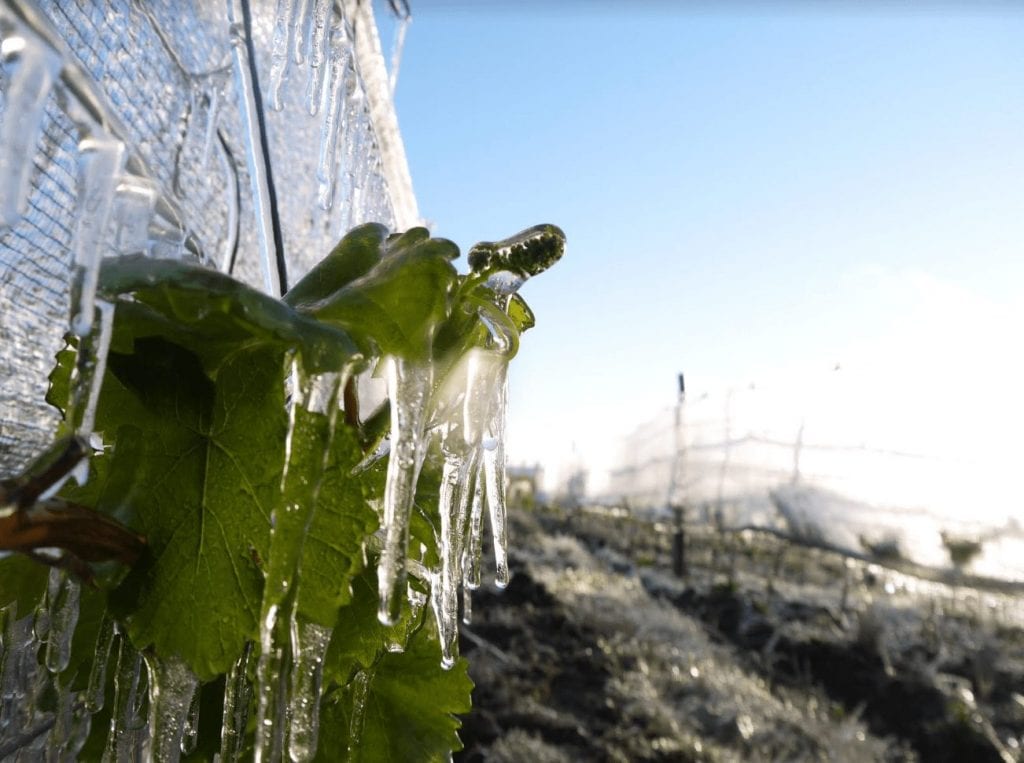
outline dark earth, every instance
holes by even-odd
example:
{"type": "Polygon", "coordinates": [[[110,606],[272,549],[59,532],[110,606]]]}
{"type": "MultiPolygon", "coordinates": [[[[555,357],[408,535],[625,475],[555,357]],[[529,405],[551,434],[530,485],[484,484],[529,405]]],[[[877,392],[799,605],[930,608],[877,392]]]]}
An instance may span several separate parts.
{"type": "Polygon", "coordinates": [[[514,580],[503,593],[489,587],[473,594],[472,624],[463,628],[461,643],[476,685],[473,712],[463,720],[461,761],[655,761],[754,760],[1021,761],[1024,741],[1024,636],[1021,598],[936,586],[923,591],[880,568],[785,544],[779,538],[688,532],[686,577],[672,576],[670,546],[655,534],[600,515],[519,512],[512,519],[514,580]]]}

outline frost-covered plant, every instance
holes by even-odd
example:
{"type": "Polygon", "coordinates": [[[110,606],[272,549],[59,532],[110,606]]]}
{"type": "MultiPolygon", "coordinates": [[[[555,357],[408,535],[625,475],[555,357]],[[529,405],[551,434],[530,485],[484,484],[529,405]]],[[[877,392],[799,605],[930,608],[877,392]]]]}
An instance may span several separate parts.
{"type": "Polygon", "coordinates": [[[279,302],[219,273],[186,262],[127,257],[106,260],[99,274],[99,297],[115,305],[101,386],[93,406],[81,392],[84,364],[73,339],[59,357],[48,399],[64,412],[69,445],[5,487],[2,520],[32,521],[49,532],[11,547],[68,568],[98,585],[80,589],[66,575],[13,556],[0,562],[0,602],[9,625],[39,601],[48,623],[71,620],[42,634],[67,646],[49,665],[59,692],[76,698],[84,749],[119,757],[145,748],[160,760],[179,756],[276,759],[435,760],[459,748],[457,714],[469,711],[471,685],[456,647],[459,599],[479,584],[484,510],[489,514],[499,586],[508,582],[504,512],[504,432],[506,369],[533,317],[517,288],[561,257],[565,237],[549,224],[470,250],[470,273],[456,272],[457,246],[420,228],[392,235],[380,224],[356,228],[279,302]],[[89,478],[49,499],[24,486],[54,480],[84,454],[82,431],[103,444],[88,456],[89,478]],[[355,378],[371,371],[386,377],[386,404],[369,414],[359,409],[355,378]],[[85,533],[72,532],[50,508],[71,507],[85,533]],[[108,538],[102,553],[94,553],[88,536],[108,538]]]}

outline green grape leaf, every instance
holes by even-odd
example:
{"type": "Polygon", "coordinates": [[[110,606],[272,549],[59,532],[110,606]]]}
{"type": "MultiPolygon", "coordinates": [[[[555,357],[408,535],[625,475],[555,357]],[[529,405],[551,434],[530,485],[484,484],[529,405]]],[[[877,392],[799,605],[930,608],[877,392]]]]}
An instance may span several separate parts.
{"type": "Polygon", "coordinates": [[[132,340],[158,334],[197,354],[208,373],[214,373],[224,359],[241,348],[257,344],[271,344],[283,349],[296,348],[307,372],[335,371],[362,357],[369,348],[358,344],[339,327],[326,325],[301,314],[288,305],[219,272],[184,261],[154,259],[139,255],[104,259],[99,276],[99,293],[112,300],[130,294],[133,301],[120,300],[117,307],[116,326],[112,349],[130,353],[132,340]]]}
{"type": "Polygon", "coordinates": [[[328,416],[298,407],[293,413],[290,459],[283,493],[279,505],[305,507],[314,511],[312,517],[301,511],[280,511],[276,514],[267,569],[268,584],[290,579],[295,570],[299,570],[298,611],[304,618],[331,627],[336,621],[338,608],[350,600],[350,580],[363,566],[363,542],[377,528],[377,516],[367,503],[365,479],[352,475],[353,468],[362,458],[355,431],[338,423],[331,439],[328,416]],[[325,447],[329,452],[325,463],[325,447]]]}
{"type": "Polygon", "coordinates": [[[222,364],[215,384],[204,374],[197,356],[161,338],[136,339],[134,355],[110,354],[95,425],[109,442],[114,433],[112,452],[96,460],[110,458],[104,501],[148,540],[148,550],[112,595],[112,604],[127,618],[129,634],[138,649],[153,645],[160,654],[179,654],[203,680],[224,672],[257,632],[263,578],[254,559],[268,552],[270,513],[278,494],[286,428],[281,356],[264,349],[240,350],[222,364]]]}
{"type": "Polygon", "coordinates": [[[521,333],[535,326],[535,316],[526,301],[518,294],[513,294],[510,299],[508,306],[508,316],[517,330],[521,333]]]}
{"type": "Polygon", "coordinates": [[[418,618],[409,607],[403,607],[401,618],[394,626],[385,626],[376,618],[379,601],[375,566],[371,566],[352,580],[352,599],[338,614],[324,663],[324,684],[335,683],[341,685],[347,684],[356,670],[372,668],[381,657],[394,647],[403,648],[407,645],[411,631],[418,622],[418,618]]]}
{"type": "Polygon", "coordinates": [[[368,223],[350,230],[326,257],[317,264],[283,296],[283,301],[294,307],[304,307],[323,299],[371,270],[381,259],[383,247],[388,236],[387,227],[377,223],[368,223]]]}
{"type": "Polygon", "coordinates": [[[21,554],[13,554],[0,560],[0,608],[4,608],[15,602],[17,606],[17,617],[23,617],[33,611],[40,601],[47,587],[49,568],[21,554]]]}
{"type": "Polygon", "coordinates": [[[56,363],[48,378],[49,383],[46,397],[46,401],[63,415],[66,411],[69,405],[71,397],[71,379],[77,353],[72,345],[68,344],[56,354],[56,363]]]}
{"type": "Polygon", "coordinates": [[[473,685],[468,675],[466,660],[460,659],[450,671],[440,668],[440,647],[430,619],[413,636],[403,652],[389,652],[382,654],[374,667],[365,671],[368,680],[362,712],[358,713],[359,676],[322,699],[318,760],[335,760],[342,758],[363,763],[398,763],[444,761],[449,759],[451,752],[462,748],[457,732],[461,725],[456,715],[470,712],[473,685]]]}
{"type": "Polygon", "coordinates": [[[416,240],[414,236],[395,240],[394,245],[373,269],[320,301],[301,307],[320,321],[343,328],[353,335],[372,337],[381,353],[417,360],[429,358],[434,331],[449,313],[451,297],[458,275],[450,262],[459,252],[452,242],[441,239],[416,240]]]}
{"type": "Polygon", "coordinates": [[[413,509],[410,518],[410,556],[419,560],[429,568],[435,568],[441,563],[438,553],[440,520],[439,505],[441,482],[441,466],[442,458],[436,445],[428,453],[417,483],[413,509]],[[421,544],[425,549],[421,557],[417,544],[421,544]]]}

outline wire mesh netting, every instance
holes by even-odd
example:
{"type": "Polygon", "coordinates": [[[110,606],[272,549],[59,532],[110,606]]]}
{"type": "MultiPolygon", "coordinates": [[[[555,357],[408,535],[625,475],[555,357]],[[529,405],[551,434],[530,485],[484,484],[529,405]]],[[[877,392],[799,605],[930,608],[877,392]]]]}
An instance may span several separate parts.
{"type": "Polygon", "coordinates": [[[1019,562],[1024,536],[1013,519],[1012,500],[1000,495],[1006,478],[990,464],[961,457],[914,452],[881,440],[871,423],[846,415],[851,403],[843,388],[829,392],[827,382],[814,388],[818,399],[755,386],[684,398],[637,428],[621,442],[620,456],[601,501],[627,507],[640,515],[664,516],[671,507],[683,507],[687,520],[724,528],[762,527],[863,555],[885,550],[926,566],[941,568],[950,565],[949,538],[971,539],[983,549],[971,567],[977,574],[1024,580],[1024,571],[1019,562]]]}
{"type": "MultiPolygon", "coordinates": [[[[0,476],[16,472],[52,437],[58,418],[45,401],[47,379],[70,319],[73,272],[91,240],[97,242],[102,257],[144,250],[153,256],[199,258],[254,285],[263,285],[270,259],[260,238],[261,217],[254,206],[251,168],[264,152],[244,126],[245,95],[235,54],[240,43],[241,13],[231,24],[232,3],[99,0],[12,2],[0,5],[0,25],[5,43],[0,86],[0,162],[5,175],[0,252],[0,476]],[[91,140],[114,144],[116,172],[89,174],[91,140]],[[90,231],[88,222],[109,205],[102,232],[90,231]]],[[[258,81],[270,181],[277,190],[275,219],[284,255],[275,277],[286,282],[302,276],[351,226],[371,220],[393,225],[396,220],[364,74],[365,60],[356,55],[356,5],[318,1],[293,21],[285,67],[276,54],[283,41],[274,38],[280,8],[271,0],[245,4],[258,81]]],[[[374,38],[377,30],[365,27],[358,32],[374,38]]]]}

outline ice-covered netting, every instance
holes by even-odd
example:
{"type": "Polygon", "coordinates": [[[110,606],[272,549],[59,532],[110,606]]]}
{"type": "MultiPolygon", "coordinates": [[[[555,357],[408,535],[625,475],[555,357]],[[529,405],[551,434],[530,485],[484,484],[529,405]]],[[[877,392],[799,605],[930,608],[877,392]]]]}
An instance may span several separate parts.
{"type": "Polygon", "coordinates": [[[273,286],[296,280],[352,226],[369,220],[405,227],[416,223],[415,206],[385,82],[369,90],[365,82],[380,80],[383,67],[371,10],[356,3],[339,4],[323,0],[193,3],[78,0],[71,2],[8,0],[0,6],[0,32],[3,38],[0,97],[0,300],[4,306],[0,332],[0,476],[14,473],[45,445],[58,419],[44,401],[47,376],[68,324],[73,269],[85,259],[144,251],[156,257],[197,257],[252,284],[273,286]],[[253,72],[267,92],[255,92],[253,72]]]}

